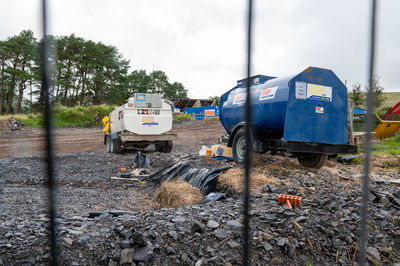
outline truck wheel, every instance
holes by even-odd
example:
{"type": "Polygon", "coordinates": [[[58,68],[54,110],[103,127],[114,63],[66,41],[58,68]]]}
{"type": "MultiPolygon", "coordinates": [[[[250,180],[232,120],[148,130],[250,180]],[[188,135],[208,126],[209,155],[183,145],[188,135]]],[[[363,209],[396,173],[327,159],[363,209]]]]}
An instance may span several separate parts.
{"type": "Polygon", "coordinates": [[[111,152],[111,140],[110,136],[106,136],[106,152],[109,153],[111,152]]]}
{"type": "Polygon", "coordinates": [[[118,139],[114,140],[113,141],[110,137],[111,142],[110,140],[110,152],[113,153],[119,153],[121,149],[121,144],[119,140],[118,139]]]}
{"type": "Polygon", "coordinates": [[[172,140],[167,140],[169,141],[164,141],[158,144],[155,144],[155,147],[156,151],[164,153],[170,153],[172,149],[172,140]]]}
{"type": "Polygon", "coordinates": [[[155,146],[155,150],[158,152],[163,152],[163,143],[156,143],[155,146]]]}
{"type": "Polygon", "coordinates": [[[166,153],[170,153],[172,149],[172,140],[167,140],[169,141],[164,141],[163,146],[163,152],[166,153]]]}
{"type": "MultiPolygon", "coordinates": [[[[241,127],[238,131],[234,137],[232,148],[233,153],[233,157],[236,163],[242,165],[245,163],[246,145],[245,128],[241,127]]],[[[253,165],[257,164],[259,159],[260,153],[258,152],[252,152],[251,155],[252,155],[251,160],[251,165],[253,165]]]]}
{"type": "Polygon", "coordinates": [[[314,154],[299,154],[297,155],[297,159],[301,165],[306,167],[313,168],[320,168],[325,165],[326,161],[327,161],[328,155],[326,154],[312,153],[314,154]]]}

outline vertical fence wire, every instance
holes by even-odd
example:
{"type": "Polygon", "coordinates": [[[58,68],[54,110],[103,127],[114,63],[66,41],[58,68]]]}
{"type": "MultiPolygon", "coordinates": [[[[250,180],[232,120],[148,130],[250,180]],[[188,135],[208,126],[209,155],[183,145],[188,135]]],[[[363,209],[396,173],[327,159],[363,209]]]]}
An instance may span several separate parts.
{"type": "Polygon", "coordinates": [[[249,265],[250,251],[250,231],[250,217],[249,213],[250,209],[250,179],[251,157],[252,150],[251,125],[251,101],[250,92],[251,60],[252,29],[252,0],[248,0],[248,4],[247,35],[247,66],[246,99],[246,103],[245,116],[246,120],[245,135],[246,141],[245,164],[245,177],[244,204],[243,208],[244,214],[243,244],[243,265],[249,265]]]}
{"type": "Polygon", "coordinates": [[[374,73],[375,47],[376,23],[376,17],[377,1],[375,0],[371,0],[370,41],[369,68],[369,79],[368,81],[369,85],[367,97],[367,108],[366,125],[365,148],[365,155],[363,177],[362,183],[363,191],[362,201],[361,216],[361,221],[360,254],[360,260],[359,258],[360,265],[365,265],[365,250],[366,244],[368,240],[368,230],[367,226],[368,214],[369,183],[370,160],[371,152],[371,132],[373,129],[373,116],[374,100],[375,88],[373,83],[374,73]]]}
{"type": "Polygon", "coordinates": [[[48,189],[48,203],[49,225],[49,242],[51,249],[51,254],[50,265],[58,265],[57,248],[56,233],[57,231],[55,218],[56,216],[56,198],[54,176],[53,144],[52,141],[52,126],[51,128],[52,115],[50,93],[50,40],[48,34],[47,7],[47,0],[42,0],[42,23],[43,37],[41,47],[42,87],[45,91],[44,95],[45,97],[45,119],[46,141],[46,159],[47,167],[48,189]]]}

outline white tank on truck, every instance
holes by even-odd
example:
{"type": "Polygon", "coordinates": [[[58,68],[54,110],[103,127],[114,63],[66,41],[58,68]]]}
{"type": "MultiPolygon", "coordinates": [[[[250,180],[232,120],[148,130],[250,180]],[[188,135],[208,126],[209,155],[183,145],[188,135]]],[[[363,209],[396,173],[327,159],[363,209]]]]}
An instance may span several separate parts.
{"type": "Polygon", "coordinates": [[[172,113],[172,104],[167,100],[163,99],[161,94],[136,93],[128,99],[128,103],[116,108],[108,116],[103,119],[105,136],[104,141],[107,152],[117,153],[122,149],[130,148],[143,149],[154,143],[156,151],[163,152],[171,152],[172,146],[172,140],[176,139],[176,134],[166,133],[171,130],[173,118],[172,113]]]}

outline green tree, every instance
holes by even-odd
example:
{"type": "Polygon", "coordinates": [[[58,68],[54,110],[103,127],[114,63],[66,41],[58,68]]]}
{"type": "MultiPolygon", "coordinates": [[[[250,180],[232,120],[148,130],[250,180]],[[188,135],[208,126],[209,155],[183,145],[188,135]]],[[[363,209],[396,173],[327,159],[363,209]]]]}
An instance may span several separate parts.
{"type": "Polygon", "coordinates": [[[134,70],[128,77],[128,83],[127,87],[130,96],[134,93],[159,93],[163,95],[163,97],[170,98],[187,98],[187,91],[182,84],[178,82],[170,83],[168,77],[164,72],[159,70],[153,71],[148,75],[145,70],[134,70]]]}
{"type": "Polygon", "coordinates": [[[4,43],[2,40],[0,43],[0,57],[1,63],[0,61],[1,70],[0,91],[0,116],[3,112],[4,97],[5,89],[5,70],[7,58],[7,54],[5,49],[4,47],[4,43]]]}
{"type": "Polygon", "coordinates": [[[7,89],[5,90],[7,104],[6,105],[6,112],[7,114],[11,113],[12,109],[13,101],[15,93],[15,89],[17,81],[17,76],[19,73],[18,65],[19,65],[21,58],[21,44],[19,36],[15,36],[10,38],[4,43],[4,47],[9,57],[8,64],[7,62],[4,71],[4,75],[6,82],[7,89]]]}
{"type": "Polygon", "coordinates": [[[167,75],[162,71],[158,70],[154,71],[153,71],[150,73],[151,83],[150,93],[160,93],[164,95],[166,90],[168,89],[169,83],[167,75]]]}
{"type": "Polygon", "coordinates": [[[6,113],[12,113],[14,106],[13,101],[16,94],[16,89],[18,89],[18,95],[15,112],[21,112],[21,105],[23,97],[23,93],[27,86],[26,85],[29,80],[33,77],[32,70],[35,64],[34,60],[35,58],[34,54],[37,46],[36,40],[33,36],[33,32],[29,30],[24,30],[18,35],[10,38],[2,43],[2,79],[2,93],[6,94],[6,113]]]}
{"type": "Polygon", "coordinates": [[[20,113],[22,110],[21,106],[23,98],[23,94],[27,86],[27,82],[34,78],[33,68],[35,65],[34,58],[35,60],[35,52],[37,52],[36,47],[37,49],[37,43],[32,31],[23,31],[22,34],[23,42],[21,52],[21,63],[19,75],[19,84],[18,99],[16,107],[16,113],[20,113]]]}
{"type": "Polygon", "coordinates": [[[151,78],[146,72],[145,70],[134,70],[128,75],[127,80],[127,88],[129,95],[131,95],[135,93],[145,93],[150,91],[152,85],[151,78]]]}
{"type": "MultiPolygon", "coordinates": [[[[148,73],[144,70],[134,70],[129,73],[129,61],[123,58],[116,47],[78,37],[73,34],[59,37],[50,35],[46,37],[53,52],[49,61],[51,71],[50,76],[50,98],[53,103],[59,103],[66,106],[86,105],[107,103],[108,104],[118,104],[124,101],[135,92],[160,93],[165,97],[177,98],[187,97],[187,91],[181,83],[177,82],[170,83],[168,77],[163,71],[157,70],[148,73]]],[[[35,41],[32,31],[28,30],[0,42],[0,115],[4,109],[7,113],[22,112],[22,102],[24,93],[29,87],[31,99],[35,98],[35,105],[39,111],[44,109],[44,101],[47,91],[41,84],[41,63],[40,51],[44,40],[35,41]],[[17,103],[13,103],[15,97],[17,103]]]]}
{"type": "Polygon", "coordinates": [[[353,101],[355,106],[360,107],[364,104],[365,100],[365,94],[362,90],[361,88],[361,84],[356,84],[352,86],[354,87],[353,88],[351,94],[349,94],[349,99],[350,97],[353,101]]]}
{"type": "Polygon", "coordinates": [[[56,40],[57,46],[57,79],[56,81],[57,87],[55,95],[55,101],[60,103],[66,106],[72,105],[72,99],[78,89],[77,86],[78,80],[80,81],[79,71],[80,69],[79,64],[81,63],[82,49],[84,45],[84,39],[77,37],[73,34],[69,36],[62,36],[56,40]]]}
{"type": "Polygon", "coordinates": [[[115,103],[127,96],[124,87],[126,84],[129,61],[124,59],[118,51],[116,47],[89,41],[71,35],[57,38],[57,49],[58,55],[56,67],[56,87],[53,91],[55,101],[69,106],[108,103],[115,103]]]}
{"type": "Polygon", "coordinates": [[[184,88],[183,84],[182,84],[178,82],[174,82],[174,83],[168,85],[164,93],[164,97],[171,98],[188,98],[187,91],[188,90],[184,88]]]}
{"type": "Polygon", "coordinates": [[[210,96],[209,99],[215,101],[215,102],[219,107],[220,103],[220,97],[218,96],[210,96]]]}
{"type": "MultiPolygon", "coordinates": [[[[373,93],[375,101],[374,106],[375,110],[382,106],[385,102],[386,101],[386,97],[383,92],[384,90],[380,83],[380,77],[376,75],[375,74],[372,80],[372,85],[373,93]]],[[[365,86],[366,93],[368,92],[369,86],[365,86]]],[[[366,100],[365,98],[365,106],[367,105],[366,100]]]]}

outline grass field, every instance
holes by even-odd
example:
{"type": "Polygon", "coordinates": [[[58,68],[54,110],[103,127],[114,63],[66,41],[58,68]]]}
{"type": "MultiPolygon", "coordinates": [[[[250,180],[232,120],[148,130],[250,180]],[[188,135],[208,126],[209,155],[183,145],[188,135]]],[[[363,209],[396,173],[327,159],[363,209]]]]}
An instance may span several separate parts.
{"type": "Polygon", "coordinates": [[[400,134],[397,134],[396,136],[386,139],[382,140],[378,143],[374,145],[374,149],[373,154],[376,155],[381,154],[396,155],[400,155],[400,134]]]}
{"type": "Polygon", "coordinates": [[[386,96],[386,100],[384,106],[391,107],[392,107],[400,101],[400,92],[385,92],[384,95],[386,96]]]}
{"type": "Polygon", "coordinates": [[[25,123],[27,126],[40,127],[44,126],[44,119],[42,114],[13,114],[11,115],[2,115],[0,116],[0,120],[7,120],[11,117],[12,117],[25,123]]]}

